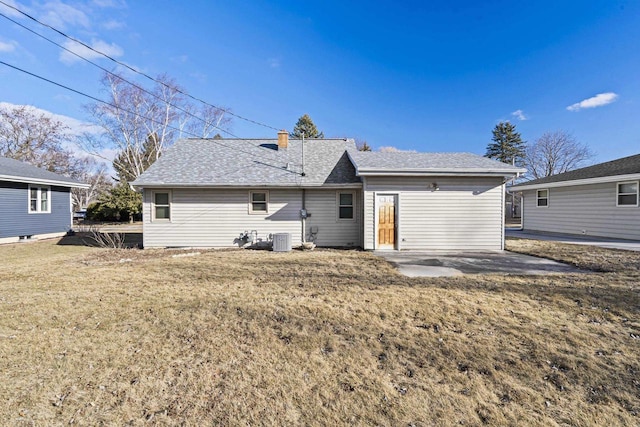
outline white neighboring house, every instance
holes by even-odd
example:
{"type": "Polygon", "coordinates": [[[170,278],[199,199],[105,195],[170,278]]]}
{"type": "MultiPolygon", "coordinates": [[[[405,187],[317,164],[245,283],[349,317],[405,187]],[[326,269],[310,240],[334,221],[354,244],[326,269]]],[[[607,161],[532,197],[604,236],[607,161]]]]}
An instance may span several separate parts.
{"type": "Polygon", "coordinates": [[[523,230],[640,240],[640,210],[639,201],[640,179],[640,154],[631,156],[519,184],[511,187],[510,191],[520,192],[523,196],[522,210],[523,230]]]}
{"type": "Polygon", "coordinates": [[[524,170],[470,153],[402,153],[358,152],[352,139],[290,140],[285,130],[276,139],[181,139],[131,185],[143,194],[143,247],[224,247],[243,246],[258,241],[268,241],[271,234],[290,233],[294,247],[310,240],[323,247],[362,247],[366,249],[441,249],[502,250],[504,245],[504,182],[524,170]],[[240,237],[246,230],[249,237],[240,237]]]}

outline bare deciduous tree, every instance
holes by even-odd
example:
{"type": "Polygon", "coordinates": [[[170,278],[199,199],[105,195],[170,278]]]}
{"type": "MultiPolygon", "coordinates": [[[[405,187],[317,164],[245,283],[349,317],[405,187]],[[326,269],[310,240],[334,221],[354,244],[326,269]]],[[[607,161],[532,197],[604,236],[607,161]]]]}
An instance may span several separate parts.
{"type": "Polygon", "coordinates": [[[76,157],[73,152],[66,147],[74,141],[75,136],[70,132],[70,128],[61,122],[38,111],[32,107],[24,105],[0,108],[0,156],[16,159],[53,172],[75,177],[84,169],[83,159],[76,157]]]}
{"type": "Polygon", "coordinates": [[[170,77],[163,75],[156,78],[157,82],[150,90],[129,82],[111,73],[105,73],[101,81],[108,94],[108,104],[89,104],[87,109],[104,132],[102,138],[85,140],[94,153],[98,153],[101,149],[108,148],[115,150],[118,156],[113,160],[114,168],[124,182],[134,180],[162,155],[163,151],[186,131],[190,136],[195,134],[207,137],[216,129],[227,126],[230,122],[223,110],[208,106],[196,108],[184,94],[184,90],[170,77]]]}
{"type": "Polygon", "coordinates": [[[86,168],[78,175],[75,178],[91,186],[88,188],[74,188],[71,190],[73,206],[75,210],[85,208],[98,199],[101,195],[109,190],[112,186],[112,182],[107,173],[106,165],[97,162],[90,158],[86,158],[86,168]]]}
{"type": "Polygon", "coordinates": [[[532,179],[536,179],[569,171],[585,165],[595,154],[586,145],[577,141],[574,136],[567,132],[562,130],[551,132],[546,132],[532,144],[529,145],[526,150],[525,165],[532,179]]]}

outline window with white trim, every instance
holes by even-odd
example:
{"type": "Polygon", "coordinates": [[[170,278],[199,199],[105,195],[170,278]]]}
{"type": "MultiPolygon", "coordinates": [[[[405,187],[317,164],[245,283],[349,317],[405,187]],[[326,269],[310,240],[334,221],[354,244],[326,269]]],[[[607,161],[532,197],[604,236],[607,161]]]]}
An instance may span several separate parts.
{"type": "Polygon", "coordinates": [[[171,221],[171,193],[168,191],[156,191],[152,193],[152,201],[153,207],[152,209],[153,221],[171,221]]]}
{"type": "Polygon", "coordinates": [[[337,198],[338,196],[338,218],[342,220],[354,220],[354,192],[339,192],[337,198]]]}
{"type": "Polygon", "coordinates": [[[632,181],[630,182],[623,182],[617,183],[617,206],[629,206],[634,207],[638,206],[639,186],[637,181],[632,181]]]}
{"type": "Polygon", "coordinates": [[[548,189],[545,189],[541,190],[537,190],[537,206],[540,207],[548,207],[549,205],[549,191],[548,189]]]}
{"type": "Polygon", "coordinates": [[[29,213],[51,213],[51,200],[50,188],[45,186],[41,186],[29,185],[29,213]]]}
{"type": "Polygon", "coordinates": [[[267,214],[268,212],[269,195],[268,191],[251,191],[250,194],[249,212],[253,214],[267,214]]]}

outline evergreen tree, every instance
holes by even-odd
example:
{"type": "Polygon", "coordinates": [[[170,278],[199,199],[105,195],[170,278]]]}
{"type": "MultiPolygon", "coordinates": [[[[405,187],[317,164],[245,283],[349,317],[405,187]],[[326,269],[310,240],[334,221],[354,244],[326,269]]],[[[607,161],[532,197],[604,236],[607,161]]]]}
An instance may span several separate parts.
{"type": "Polygon", "coordinates": [[[364,140],[357,140],[356,138],[356,147],[358,151],[367,152],[373,151],[370,145],[364,140]]]}
{"type": "Polygon", "coordinates": [[[123,214],[128,216],[128,221],[133,223],[134,215],[142,213],[142,195],[133,190],[126,182],[121,182],[109,191],[105,193],[100,197],[98,202],[99,206],[94,209],[101,211],[102,216],[119,218],[123,214]]]}
{"type": "Polygon", "coordinates": [[[493,143],[488,144],[485,156],[509,164],[522,165],[525,157],[525,143],[522,139],[520,134],[515,129],[515,125],[508,122],[499,122],[492,131],[493,135],[492,139],[493,143]]]}
{"type": "Polygon", "coordinates": [[[300,117],[294,127],[293,132],[289,135],[293,138],[301,139],[304,133],[304,138],[324,138],[324,132],[319,132],[313,121],[308,114],[304,114],[304,115],[300,117]]]}
{"type": "Polygon", "coordinates": [[[155,132],[148,135],[140,150],[136,149],[136,147],[130,146],[119,153],[113,160],[113,166],[121,182],[132,182],[154,162],[160,156],[157,152],[158,144],[157,145],[158,137],[155,132]]]}

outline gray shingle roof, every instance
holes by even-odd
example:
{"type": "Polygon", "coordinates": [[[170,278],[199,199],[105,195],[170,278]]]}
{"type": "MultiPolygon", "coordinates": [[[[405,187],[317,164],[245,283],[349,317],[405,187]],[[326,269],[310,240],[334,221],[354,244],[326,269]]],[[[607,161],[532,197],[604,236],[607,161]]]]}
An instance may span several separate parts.
{"type": "Polygon", "coordinates": [[[45,170],[20,161],[4,157],[0,157],[0,180],[20,181],[23,182],[36,183],[51,184],[68,187],[83,187],[87,185],[74,179],[45,170]]]}
{"type": "Polygon", "coordinates": [[[503,173],[508,174],[525,171],[520,168],[477,155],[469,153],[423,153],[401,152],[349,152],[354,161],[360,174],[380,172],[416,172],[449,173],[463,172],[494,173],[503,173]]]}
{"type": "Polygon", "coordinates": [[[355,174],[355,170],[346,153],[347,150],[355,149],[354,140],[338,139],[306,140],[304,147],[304,177],[302,173],[302,140],[290,139],[288,148],[277,150],[277,140],[271,139],[184,139],[178,141],[170,148],[144,173],[134,181],[133,185],[142,187],[165,186],[309,186],[357,184],[361,181],[355,174]]]}
{"type": "Polygon", "coordinates": [[[517,185],[519,186],[545,184],[568,181],[623,175],[634,174],[640,173],[640,154],[627,157],[594,165],[555,175],[525,182],[517,185]]]}

